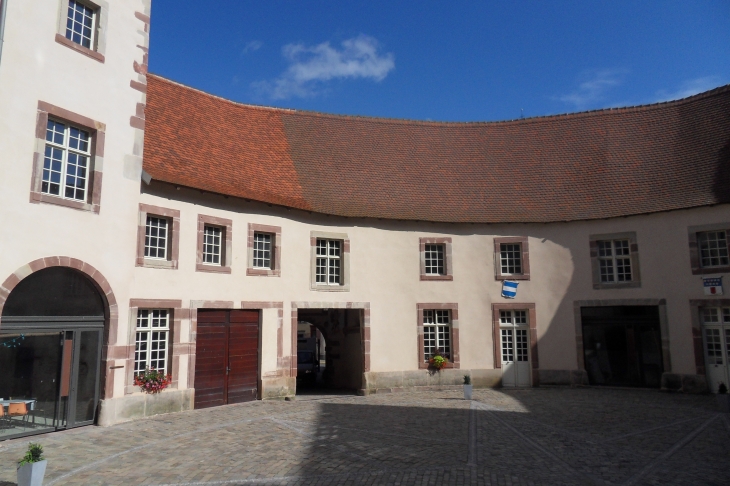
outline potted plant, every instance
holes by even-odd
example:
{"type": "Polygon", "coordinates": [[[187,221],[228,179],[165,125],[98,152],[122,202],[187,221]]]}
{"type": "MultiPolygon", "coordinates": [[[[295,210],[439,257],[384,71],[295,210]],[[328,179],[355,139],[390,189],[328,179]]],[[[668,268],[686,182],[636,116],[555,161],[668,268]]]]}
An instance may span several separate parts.
{"type": "Polygon", "coordinates": [[[164,390],[171,382],[171,375],[165,375],[163,371],[158,371],[153,368],[145,368],[144,372],[139,374],[134,377],[134,385],[140,387],[143,392],[154,394],[164,390]]]}
{"type": "Polygon", "coordinates": [[[728,388],[722,381],[719,385],[717,399],[718,405],[720,412],[730,413],[730,394],[728,394],[728,388]]]}
{"type": "Polygon", "coordinates": [[[17,480],[18,486],[41,486],[44,478],[47,462],[43,457],[43,447],[39,444],[29,443],[27,452],[23,458],[18,462],[17,473],[17,480]]]}
{"type": "Polygon", "coordinates": [[[436,349],[433,356],[428,361],[429,364],[428,367],[432,374],[441,371],[445,366],[448,362],[448,359],[442,355],[440,350],[436,349]]]}
{"type": "Polygon", "coordinates": [[[471,380],[470,375],[464,375],[463,388],[464,386],[464,399],[466,400],[470,400],[472,399],[472,395],[473,387],[471,383],[471,380]]]}

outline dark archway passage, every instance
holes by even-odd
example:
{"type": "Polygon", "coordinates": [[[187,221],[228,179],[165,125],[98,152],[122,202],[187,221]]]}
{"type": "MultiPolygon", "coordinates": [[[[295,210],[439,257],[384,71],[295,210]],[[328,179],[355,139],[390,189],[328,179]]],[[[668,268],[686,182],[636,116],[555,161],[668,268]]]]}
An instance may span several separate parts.
{"type": "MultiPolygon", "coordinates": [[[[321,379],[313,384],[326,388],[354,391],[362,389],[363,383],[363,358],[362,329],[363,322],[362,309],[310,309],[298,309],[297,319],[299,323],[306,323],[316,328],[323,335],[325,364],[321,379]]],[[[300,387],[311,387],[312,383],[308,383],[301,379],[305,376],[298,368],[297,375],[298,381],[297,385],[299,394],[300,387]]]]}
{"type": "Polygon", "coordinates": [[[100,394],[100,366],[106,307],[105,301],[93,282],[81,272],[67,267],[50,267],[32,274],[18,283],[8,297],[3,309],[0,331],[0,395],[5,420],[0,431],[0,440],[15,437],[92,424],[95,420],[100,394]]]}

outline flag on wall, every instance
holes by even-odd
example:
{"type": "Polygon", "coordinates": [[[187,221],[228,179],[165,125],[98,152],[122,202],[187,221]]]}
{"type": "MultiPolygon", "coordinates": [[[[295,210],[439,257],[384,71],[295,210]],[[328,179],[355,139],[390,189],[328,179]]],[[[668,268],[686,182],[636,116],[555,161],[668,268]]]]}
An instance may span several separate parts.
{"type": "Polygon", "coordinates": [[[515,298],[517,291],[518,282],[504,280],[506,281],[503,281],[502,296],[506,298],[515,298]]]}
{"type": "Polygon", "coordinates": [[[722,277],[703,277],[704,291],[704,295],[723,295],[722,281],[722,277]]]}

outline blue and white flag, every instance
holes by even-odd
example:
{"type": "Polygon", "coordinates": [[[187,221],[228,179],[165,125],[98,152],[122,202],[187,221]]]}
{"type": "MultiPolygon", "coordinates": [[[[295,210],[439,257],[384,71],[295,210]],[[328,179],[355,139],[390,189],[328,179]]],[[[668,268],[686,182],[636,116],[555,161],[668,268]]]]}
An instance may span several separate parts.
{"type": "Polygon", "coordinates": [[[518,282],[503,280],[502,296],[506,298],[514,298],[516,297],[518,282]]]}
{"type": "Polygon", "coordinates": [[[722,277],[703,277],[704,291],[705,295],[723,295],[722,277]]]}

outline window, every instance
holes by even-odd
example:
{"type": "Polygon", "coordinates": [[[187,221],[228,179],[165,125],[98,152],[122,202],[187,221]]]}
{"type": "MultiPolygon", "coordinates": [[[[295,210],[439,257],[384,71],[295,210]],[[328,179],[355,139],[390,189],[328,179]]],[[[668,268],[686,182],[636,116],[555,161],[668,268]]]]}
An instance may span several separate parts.
{"type": "Polygon", "coordinates": [[[437,351],[443,356],[447,358],[446,368],[458,369],[460,365],[459,344],[459,328],[458,303],[418,303],[416,307],[418,342],[417,346],[418,354],[418,369],[428,369],[429,359],[435,355],[437,351]]]}
{"type": "Polygon", "coordinates": [[[727,235],[726,231],[709,231],[697,233],[698,244],[700,255],[700,264],[702,268],[721,267],[730,266],[730,261],[728,251],[727,235]]]}
{"type": "Polygon", "coordinates": [[[495,274],[497,280],[530,280],[529,264],[528,241],[528,237],[494,237],[495,264],[495,274]]]}
{"type": "Polygon", "coordinates": [[[604,240],[598,242],[598,256],[600,268],[600,280],[605,283],[620,282],[627,282],[632,280],[630,252],[630,245],[629,240],[604,240]]]}
{"type": "Polygon", "coordinates": [[[347,234],[319,232],[312,231],[310,236],[311,254],[311,281],[310,286],[311,290],[328,291],[349,291],[349,263],[350,243],[347,234]]]}
{"type": "Polygon", "coordinates": [[[89,132],[76,127],[49,119],[46,128],[46,139],[43,168],[41,193],[43,193],[80,201],[86,201],[87,184],[91,145],[91,138],[89,132]]]}
{"type": "Polygon", "coordinates": [[[432,280],[449,281],[453,280],[452,263],[452,239],[449,237],[443,238],[427,237],[419,238],[420,266],[420,281],[432,280]]]}
{"type": "Polygon", "coordinates": [[[198,215],[198,232],[196,266],[196,271],[214,273],[231,273],[232,224],[232,220],[212,216],[202,215],[198,215]]]}
{"type": "Polygon", "coordinates": [[[105,63],[106,31],[108,16],[108,4],[106,0],[60,0],[61,8],[55,38],[56,42],[84,55],[102,63],[105,63]]]}
{"type": "Polygon", "coordinates": [[[104,154],[105,124],[39,100],[38,107],[36,129],[36,150],[33,155],[33,165],[30,202],[53,204],[91,212],[99,213],[102,187],[102,167],[104,154]]]}
{"type": "Polygon", "coordinates": [[[281,272],[281,264],[280,260],[281,252],[280,246],[281,238],[281,227],[262,225],[249,223],[248,244],[248,262],[247,275],[252,276],[280,276],[281,272]]]}
{"type": "Polygon", "coordinates": [[[220,265],[221,261],[221,239],[223,230],[219,227],[204,225],[204,232],[203,255],[203,263],[207,264],[220,265]]]}
{"type": "Polygon", "coordinates": [[[270,269],[272,261],[271,257],[272,253],[272,235],[267,233],[255,232],[254,236],[253,257],[253,268],[261,268],[270,269]]]}
{"type": "Polygon", "coordinates": [[[505,275],[522,274],[521,244],[517,243],[515,244],[500,244],[500,254],[501,274],[505,275]]]}
{"type": "Polygon", "coordinates": [[[432,357],[438,352],[443,356],[450,359],[451,355],[451,327],[450,310],[431,310],[423,310],[424,344],[424,358],[426,361],[432,357]]]}
{"type": "Polygon", "coordinates": [[[168,348],[170,328],[168,310],[152,309],[139,309],[137,315],[137,321],[135,343],[135,351],[134,374],[143,373],[147,367],[168,373],[168,348]]]}
{"type": "Polygon", "coordinates": [[[442,275],[445,273],[444,268],[444,245],[440,244],[427,244],[425,248],[425,271],[426,275],[442,275]]]}
{"type": "Polygon", "coordinates": [[[637,288],[641,286],[639,268],[637,236],[635,232],[590,235],[589,242],[593,288],[599,289],[637,288]]]}
{"type": "Polygon", "coordinates": [[[180,211],[140,203],[139,210],[138,243],[136,265],[139,266],[156,268],[177,269],[178,265],[180,217],[180,211]]]}
{"type": "Polygon", "coordinates": [[[150,258],[166,260],[168,253],[167,249],[168,241],[168,219],[152,216],[147,216],[145,239],[145,245],[144,254],[146,258],[150,258]]]}
{"type": "Polygon", "coordinates": [[[316,264],[316,281],[318,284],[341,285],[341,250],[342,242],[338,240],[317,239],[316,253],[317,257],[316,264]]]}
{"type": "Polygon", "coordinates": [[[93,49],[94,41],[94,27],[95,11],[89,7],[81,3],[74,0],[68,0],[68,9],[67,16],[65,37],[75,43],[79,44],[88,49],[93,49]]]}

